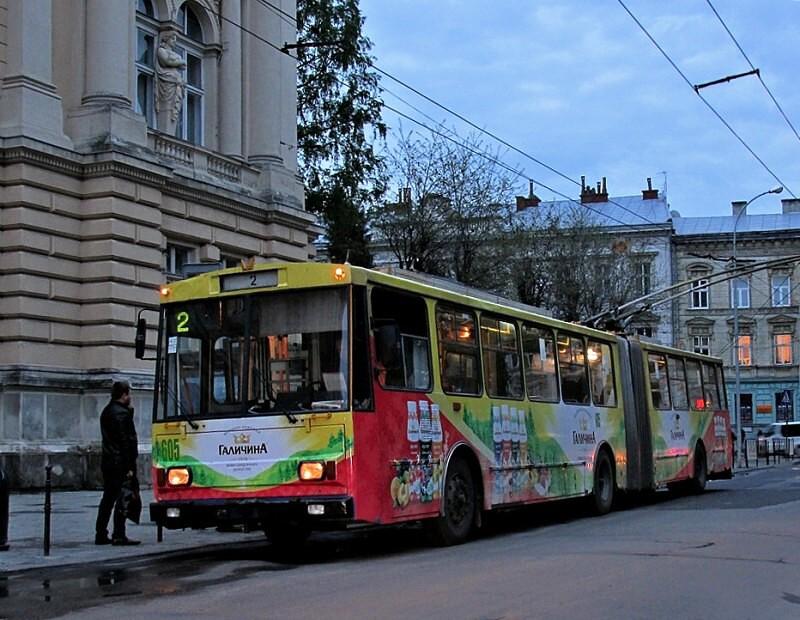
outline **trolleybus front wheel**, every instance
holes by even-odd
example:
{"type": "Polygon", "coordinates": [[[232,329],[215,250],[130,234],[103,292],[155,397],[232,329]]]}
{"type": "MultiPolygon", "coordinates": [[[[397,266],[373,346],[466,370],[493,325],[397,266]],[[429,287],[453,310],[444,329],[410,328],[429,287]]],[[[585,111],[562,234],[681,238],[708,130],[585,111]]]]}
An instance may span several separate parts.
{"type": "Polygon", "coordinates": [[[594,512],[599,515],[607,514],[611,510],[614,499],[614,490],[615,486],[614,473],[611,461],[606,450],[600,450],[595,461],[594,474],[594,486],[592,495],[594,512]]]}
{"type": "Polygon", "coordinates": [[[450,463],[448,468],[443,491],[443,514],[433,522],[433,534],[436,541],[443,545],[453,545],[462,543],[467,539],[474,527],[477,507],[477,495],[472,473],[468,465],[464,460],[459,458],[450,463]]]}

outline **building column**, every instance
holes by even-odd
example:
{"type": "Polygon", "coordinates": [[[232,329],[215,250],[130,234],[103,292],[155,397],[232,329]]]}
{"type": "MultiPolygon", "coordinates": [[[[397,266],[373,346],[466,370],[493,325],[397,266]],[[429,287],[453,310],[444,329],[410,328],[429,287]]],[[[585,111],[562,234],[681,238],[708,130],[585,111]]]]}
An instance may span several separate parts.
{"type": "Polygon", "coordinates": [[[8,0],[7,13],[7,69],[0,88],[0,137],[26,136],[66,148],[72,147],[69,139],[64,135],[62,102],[52,81],[52,0],[8,0]]]}
{"type": "Polygon", "coordinates": [[[242,46],[242,32],[238,25],[242,23],[241,0],[227,0],[222,7],[222,38],[223,50],[220,63],[219,118],[220,151],[227,155],[239,158],[243,157],[242,122],[243,63],[242,46]]]}
{"type": "Polygon", "coordinates": [[[128,0],[86,0],[85,58],[84,87],[80,108],[71,112],[68,117],[67,128],[78,148],[111,142],[146,144],[146,122],[142,116],[135,114],[132,105],[134,94],[133,64],[136,51],[135,22],[135,3],[128,0]]]}
{"type": "MultiPolygon", "coordinates": [[[[248,85],[247,108],[248,161],[258,166],[283,163],[280,154],[281,77],[282,53],[253,36],[246,38],[246,55],[248,59],[247,81],[248,85]]],[[[280,18],[263,4],[258,2],[248,3],[247,28],[260,37],[269,41],[278,41],[281,35],[280,18]]]]}

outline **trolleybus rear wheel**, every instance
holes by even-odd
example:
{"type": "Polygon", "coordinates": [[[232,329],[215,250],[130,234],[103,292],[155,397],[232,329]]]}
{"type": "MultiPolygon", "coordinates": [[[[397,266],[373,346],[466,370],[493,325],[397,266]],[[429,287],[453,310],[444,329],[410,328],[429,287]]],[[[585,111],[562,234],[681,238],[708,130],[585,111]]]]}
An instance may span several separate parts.
{"type": "Polygon", "coordinates": [[[614,474],[610,458],[605,450],[599,452],[595,461],[594,474],[593,503],[594,512],[599,515],[603,515],[609,512],[613,506],[615,485],[614,474]]]}
{"type": "Polygon", "coordinates": [[[475,521],[477,506],[477,495],[472,474],[468,465],[463,459],[458,459],[449,464],[443,490],[443,514],[435,522],[433,530],[434,536],[438,543],[445,545],[459,544],[465,541],[472,531],[475,521]]]}
{"type": "Polygon", "coordinates": [[[706,456],[705,451],[702,446],[698,445],[695,450],[694,475],[690,482],[690,488],[693,493],[702,493],[705,489],[708,477],[706,456]]]}

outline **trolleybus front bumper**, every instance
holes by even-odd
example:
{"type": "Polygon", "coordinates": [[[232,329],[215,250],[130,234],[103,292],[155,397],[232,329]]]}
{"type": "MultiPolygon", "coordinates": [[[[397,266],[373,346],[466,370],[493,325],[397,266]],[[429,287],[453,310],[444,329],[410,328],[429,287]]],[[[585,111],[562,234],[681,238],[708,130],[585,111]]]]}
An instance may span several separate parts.
{"type": "Polygon", "coordinates": [[[353,521],[354,510],[352,497],[347,496],[291,498],[254,498],[230,500],[225,499],[195,500],[178,500],[154,502],[150,504],[150,519],[158,525],[168,529],[179,529],[188,528],[199,529],[211,527],[223,528],[241,526],[253,529],[266,527],[270,524],[287,522],[302,523],[313,529],[336,529],[353,521]]]}

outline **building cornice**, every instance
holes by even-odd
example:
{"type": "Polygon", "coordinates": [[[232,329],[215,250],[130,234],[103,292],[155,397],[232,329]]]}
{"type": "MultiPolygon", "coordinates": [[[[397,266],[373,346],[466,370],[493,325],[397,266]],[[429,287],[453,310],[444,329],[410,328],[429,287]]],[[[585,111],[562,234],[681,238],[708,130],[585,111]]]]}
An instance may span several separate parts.
{"type": "Polygon", "coordinates": [[[0,161],[3,165],[24,164],[78,178],[89,179],[111,176],[150,186],[167,195],[268,223],[274,223],[306,229],[311,234],[320,234],[321,229],[316,222],[316,216],[292,205],[293,198],[277,193],[265,193],[263,198],[206,183],[202,180],[188,178],[175,172],[172,168],[160,161],[147,157],[145,153],[133,153],[123,146],[111,145],[104,151],[87,155],[80,154],[26,138],[0,139],[0,161]]]}

